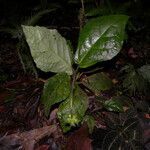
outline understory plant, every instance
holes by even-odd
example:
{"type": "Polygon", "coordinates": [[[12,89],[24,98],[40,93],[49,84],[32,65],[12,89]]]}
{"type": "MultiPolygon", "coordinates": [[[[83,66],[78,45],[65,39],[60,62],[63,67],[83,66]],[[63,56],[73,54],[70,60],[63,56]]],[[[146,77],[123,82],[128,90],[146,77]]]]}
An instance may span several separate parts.
{"type": "Polygon", "coordinates": [[[21,26],[21,24],[24,24],[29,26],[32,25],[32,26],[37,24],[41,18],[45,15],[55,11],[57,10],[57,7],[53,7],[55,8],[50,8],[42,10],[40,10],[36,13],[35,13],[29,17],[22,17],[21,19],[17,19],[13,18],[13,24],[12,22],[9,26],[11,27],[1,26],[0,29],[0,33],[2,32],[10,35],[12,39],[17,39],[18,41],[17,45],[16,46],[17,51],[20,62],[22,66],[22,68],[25,74],[30,72],[30,73],[35,75],[36,79],[37,77],[37,72],[34,65],[32,61],[32,59],[29,52],[28,47],[24,38],[23,33],[21,26]]]}
{"type": "MultiPolygon", "coordinates": [[[[87,69],[91,71],[89,67],[93,66],[99,62],[107,61],[111,59],[117,55],[121,49],[125,38],[125,27],[129,16],[123,15],[108,15],[89,20],[85,25],[79,34],[79,38],[77,48],[75,55],[70,45],[65,38],[60,35],[57,30],[53,29],[48,29],[44,27],[34,26],[26,26],[22,25],[23,31],[25,35],[26,39],[31,51],[31,54],[37,67],[38,68],[45,72],[53,72],[57,74],[50,78],[49,78],[47,82],[45,83],[41,100],[44,105],[46,115],[49,115],[51,108],[54,104],[59,104],[57,115],[64,133],[68,131],[73,127],[78,125],[85,120],[92,120],[86,114],[89,104],[87,93],[85,91],[89,89],[95,93],[98,90],[106,90],[107,86],[103,86],[102,84],[98,85],[99,80],[104,81],[102,80],[108,81],[107,85],[111,87],[111,82],[109,82],[109,79],[104,73],[95,74],[87,80],[85,81],[81,79],[82,70],[87,69]],[[86,90],[82,89],[84,84],[84,87],[86,90]]],[[[107,101],[104,106],[108,107],[108,105],[113,106],[114,104],[107,101]]]]}
{"type": "Polygon", "coordinates": [[[145,93],[143,94],[147,95],[150,81],[150,65],[148,64],[144,65],[139,68],[135,68],[132,64],[130,64],[126,65],[126,66],[122,68],[122,73],[124,70],[125,76],[124,74],[123,86],[126,92],[127,90],[129,94],[130,92],[130,95],[135,95],[137,93],[145,93]]]}

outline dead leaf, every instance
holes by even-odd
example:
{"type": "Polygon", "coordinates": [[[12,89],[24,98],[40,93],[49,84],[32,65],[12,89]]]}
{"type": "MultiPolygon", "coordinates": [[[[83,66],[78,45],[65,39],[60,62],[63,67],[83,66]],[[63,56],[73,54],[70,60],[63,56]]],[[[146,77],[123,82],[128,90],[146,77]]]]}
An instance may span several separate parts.
{"type": "Polygon", "coordinates": [[[89,134],[87,125],[82,126],[79,130],[78,130],[75,132],[68,138],[67,143],[66,150],[92,150],[92,146],[91,144],[92,140],[89,138],[89,134]]]}
{"type": "MultiPolygon", "coordinates": [[[[24,150],[33,150],[36,143],[41,139],[47,136],[49,136],[54,133],[57,129],[58,128],[54,125],[50,126],[47,126],[40,128],[25,132],[21,133],[12,134],[4,137],[0,140],[3,141],[5,141],[2,144],[5,142],[7,144],[3,146],[6,146],[10,144],[8,143],[12,143],[11,146],[13,147],[17,145],[22,146],[24,150]],[[13,144],[12,142],[13,140],[13,144]]],[[[1,145],[1,142],[0,144],[1,145]]]]}

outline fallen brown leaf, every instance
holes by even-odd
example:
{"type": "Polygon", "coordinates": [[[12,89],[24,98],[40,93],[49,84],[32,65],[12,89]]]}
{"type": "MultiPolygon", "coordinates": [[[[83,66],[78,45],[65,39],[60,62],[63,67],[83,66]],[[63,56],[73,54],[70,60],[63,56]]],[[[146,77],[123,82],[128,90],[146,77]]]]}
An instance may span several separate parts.
{"type": "Polygon", "coordinates": [[[78,130],[75,132],[68,138],[67,143],[66,150],[92,150],[92,146],[91,143],[92,141],[89,137],[89,133],[87,125],[82,126],[79,130],[78,130]]]}
{"type": "Polygon", "coordinates": [[[51,125],[53,126],[47,126],[40,128],[29,131],[28,131],[21,133],[12,134],[4,137],[0,139],[0,145],[6,146],[10,145],[11,148],[11,146],[13,147],[17,145],[23,149],[26,150],[34,150],[34,147],[37,142],[41,139],[47,136],[49,136],[55,132],[57,128],[55,125],[51,125]],[[13,144],[12,142],[13,140],[13,144]]]}

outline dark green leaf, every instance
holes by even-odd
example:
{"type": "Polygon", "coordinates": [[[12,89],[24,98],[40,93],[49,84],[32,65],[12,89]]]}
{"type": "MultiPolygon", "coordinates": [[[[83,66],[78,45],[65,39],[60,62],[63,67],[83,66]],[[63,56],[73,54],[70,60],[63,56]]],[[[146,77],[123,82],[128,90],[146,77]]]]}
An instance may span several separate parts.
{"type": "Polygon", "coordinates": [[[50,114],[49,113],[49,111],[52,105],[54,105],[56,103],[60,102],[64,100],[69,96],[70,92],[70,76],[66,75],[68,74],[62,73],[60,74],[58,74],[52,77],[45,83],[43,92],[42,97],[42,102],[44,105],[46,115],[50,114]]]}
{"type": "Polygon", "coordinates": [[[55,29],[51,30],[44,27],[40,27],[36,26],[37,27],[27,26],[22,26],[25,34],[26,39],[29,45],[31,52],[31,54],[38,68],[39,68],[43,71],[48,72],[50,71],[58,73],[66,73],[70,75],[72,74],[72,67],[70,47],[68,46],[66,41],[55,29]]]}
{"type": "Polygon", "coordinates": [[[111,88],[113,84],[111,79],[104,73],[102,72],[103,73],[98,73],[90,76],[86,79],[84,80],[83,84],[89,88],[94,92],[97,94],[101,92],[99,91],[102,91],[107,90],[111,88]]]}
{"type": "Polygon", "coordinates": [[[138,69],[139,74],[143,76],[143,78],[149,81],[150,83],[150,65],[146,65],[142,66],[142,67],[138,69]]]}
{"type": "Polygon", "coordinates": [[[117,97],[114,97],[110,100],[105,101],[104,106],[104,107],[110,111],[114,111],[121,112],[123,111],[123,104],[121,100],[117,97]]]}
{"type": "Polygon", "coordinates": [[[71,94],[70,97],[59,106],[58,115],[59,120],[62,128],[64,132],[66,132],[71,129],[71,127],[78,125],[83,119],[84,116],[88,106],[87,97],[79,87],[78,86],[73,96],[71,94]]]}
{"type": "Polygon", "coordinates": [[[121,70],[126,72],[125,73],[123,83],[123,88],[124,86],[125,90],[128,90],[131,95],[134,94],[136,94],[136,92],[144,92],[146,95],[146,93],[148,89],[148,84],[144,78],[142,76],[140,72],[141,72],[140,69],[135,69],[133,65],[129,64],[130,65],[127,65],[121,70]]]}
{"type": "Polygon", "coordinates": [[[82,68],[85,68],[93,65],[97,63],[98,62],[109,60],[113,58],[113,57],[117,55],[122,47],[123,42],[125,37],[125,26],[127,22],[128,18],[128,16],[122,15],[112,15],[108,16],[103,16],[92,20],[87,23],[83,29],[80,34],[78,45],[78,48],[75,56],[75,60],[78,65],[82,68]]]}
{"type": "Polygon", "coordinates": [[[95,124],[95,120],[92,116],[88,115],[85,116],[83,122],[84,120],[87,124],[89,129],[89,133],[91,134],[93,132],[95,124]]]}

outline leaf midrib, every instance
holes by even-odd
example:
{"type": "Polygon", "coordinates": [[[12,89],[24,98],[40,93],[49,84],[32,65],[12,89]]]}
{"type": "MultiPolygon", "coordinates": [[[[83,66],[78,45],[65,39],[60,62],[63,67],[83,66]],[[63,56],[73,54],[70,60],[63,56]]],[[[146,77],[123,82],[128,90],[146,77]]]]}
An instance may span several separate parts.
{"type": "MultiPolygon", "coordinates": [[[[72,73],[72,68],[71,68],[71,59],[69,60],[69,62],[67,62],[65,59],[63,59],[63,57],[60,56],[59,53],[57,54],[56,51],[52,50],[52,52],[54,52],[54,53],[58,58],[60,58],[60,60],[62,60],[62,62],[64,62],[66,64],[66,66],[68,66],[68,68],[70,68],[72,73]]],[[[67,46],[68,47],[67,53],[69,54],[69,48],[68,45],[67,46]]],[[[65,55],[66,55],[66,52],[65,55]]],[[[66,44],[68,44],[66,43],[66,44]]],[[[57,45],[58,45],[58,44],[57,45]]]]}
{"type": "MultiPolygon", "coordinates": [[[[84,56],[79,63],[79,66],[81,64],[84,59],[89,53],[91,51],[92,47],[88,50],[90,51],[87,51],[87,52],[84,56]]],[[[112,26],[114,25],[110,25],[101,35],[101,38],[103,36],[108,29],[112,26]]],[[[94,46],[96,43],[100,38],[93,44],[94,46]]],[[[78,56],[79,56],[79,55],[78,54],[78,56]]]]}
{"type": "MultiPolygon", "coordinates": [[[[48,97],[50,98],[54,97],[52,95],[54,95],[57,90],[59,86],[60,87],[61,86],[64,80],[58,80],[60,81],[58,85],[57,83],[57,85],[48,97]],[[54,94],[53,94],[53,93],[54,93],[54,94]]],[[[50,108],[53,104],[53,100],[50,106],[50,108]]],[[[62,101],[64,100],[63,98],[62,101]]],[[[55,81],[57,81],[56,79],[55,81]]],[[[56,103],[58,103],[57,101],[56,103]]],[[[67,98],[67,97],[66,96],[66,98],[67,98]]],[[[61,98],[60,97],[60,99],[61,99],[61,98]]],[[[56,99],[55,98],[55,100],[56,100],[56,99]]]]}

